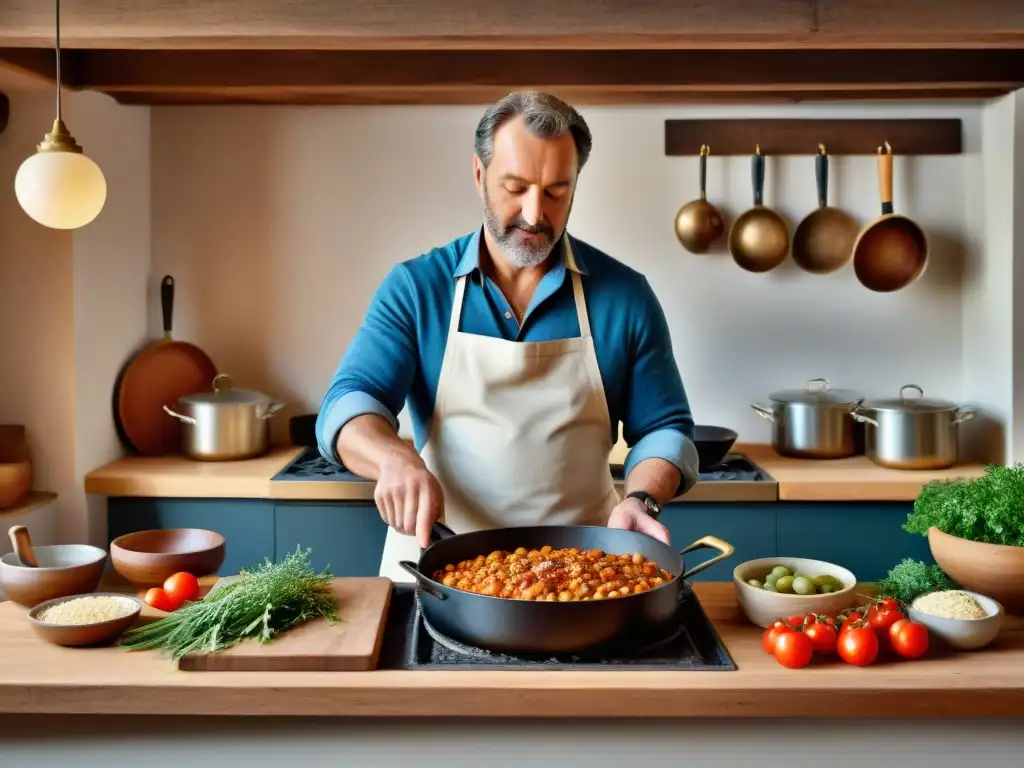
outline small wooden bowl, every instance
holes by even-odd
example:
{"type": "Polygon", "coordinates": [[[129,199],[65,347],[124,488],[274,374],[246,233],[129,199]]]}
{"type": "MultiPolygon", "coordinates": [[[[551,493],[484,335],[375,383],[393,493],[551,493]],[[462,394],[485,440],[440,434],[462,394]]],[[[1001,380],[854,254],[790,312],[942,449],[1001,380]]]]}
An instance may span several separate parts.
{"type": "Polygon", "coordinates": [[[84,544],[38,545],[34,550],[39,567],[23,566],[16,553],[9,553],[0,557],[0,586],[8,599],[25,607],[30,607],[47,600],[91,592],[97,588],[102,576],[108,554],[102,549],[84,544]]]}
{"type": "Polygon", "coordinates": [[[216,573],[224,560],[226,552],[225,538],[216,532],[200,529],[153,529],[126,534],[116,538],[110,544],[111,560],[117,572],[138,588],[147,588],[161,585],[172,574],[181,571],[200,577],[216,573]]]}
{"type": "Polygon", "coordinates": [[[100,592],[81,595],[72,595],[45,601],[31,608],[27,614],[29,622],[37,636],[44,640],[58,645],[74,647],[99,645],[108,643],[118,638],[133,624],[140,614],[143,606],[142,601],[134,597],[118,593],[100,592]],[[65,625],[49,623],[37,618],[42,611],[54,605],[80,597],[115,597],[134,604],[134,610],[117,618],[90,624],[74,625],[65,625]]]}

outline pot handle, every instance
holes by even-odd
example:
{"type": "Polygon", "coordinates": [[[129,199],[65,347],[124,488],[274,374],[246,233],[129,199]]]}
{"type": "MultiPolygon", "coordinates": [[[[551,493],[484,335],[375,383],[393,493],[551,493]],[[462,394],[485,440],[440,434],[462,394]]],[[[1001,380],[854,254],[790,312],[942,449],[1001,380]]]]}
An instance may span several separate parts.
{"type": "Polygon", "coordinates": [[[758,404],[751,404],[751,408],[760,416],[773,424],[777,422],[774,413],[770,410],[758,404]]]}
{"type": "Polygon", "coordinates": [[[433,524],[430,539],[432,544],[442,540],[456,536],[457,534],[449,528],[443,522],[438,521],[433,524]]]}
{"type": "Polygon", "coordinates": [[[955,412],[952,424],[955,425],[970,421],[977,417],[979,413],[976,409],[959,409],[955,412]]]}
{"type": "Polygon", "coordinates": [[[850,414],[855,421],[862,423],[866,423],[878,427],[878,422],[874,419],[863,414],[860,411],[859,405],[856,405],[850,414]]]}
{"type": "Polygon", "coordinates": [[[178,419],[182,422],[194,425],[196,424],[196,419],[193,417],[182,415],[172,410],[164,404],[163,410],[168,414],[178,419]]]}
{"type": "Polygon", "coordinates": [[[410,561],[399,561],[399,565],[406,571],[415,578],[420,589],[439,600],[445,600],[446,596],[441,592],[435,589],[429,579],[420,572],[416,564],[410,561]]]}
{"type": "Polygon", "coordinates": [[[720,561],[731,556],[735,550],[731,544],[715,536],[707,535],[694,542],[679,552],[681,557],[687,553],[698,549],[709,548],[718,550],[719,554],[683,573],[679,578],[685,580],[720,561]]]}
{"type": "Polygon", "coordinates": [[[285,407],[284,403],[275,402],[268,406],[267,410],[260,418],[265,420],[271,418],[285,407]]]}

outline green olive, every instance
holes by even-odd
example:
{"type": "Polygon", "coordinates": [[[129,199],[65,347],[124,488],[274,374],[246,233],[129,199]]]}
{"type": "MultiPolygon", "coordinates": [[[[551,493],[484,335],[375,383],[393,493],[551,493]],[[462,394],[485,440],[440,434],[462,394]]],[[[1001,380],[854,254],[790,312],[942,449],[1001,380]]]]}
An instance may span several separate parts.
{"type": "Polygon", "coordinates": [[[793,577],[789,575],[785,575],[778,578],[775,584],[776,591],[780,593],[791,593],[793,589],[793,577]]]}
{"type": "Polygon", "coordinates": [[[776,587],[774,583],[765,583],[763,589],[770,592],[775,592],[777,591],[776,587]]]}
{"type": "Polygon", "coordinates": [[[815,586],[807,576],[795,576],[792,581],[792,588],[795,593],[799,595],[811,595],[815,594],[815,586]]]}
{"type": "Polygon", "coordinates": [[[774,567],[771,572],[776,578],[780,577],[789,576],[793,574],[789,569],[784,566],[779,565],[774,567]]]}
{"type": "Polygon", "coordinates": [[[836,591],[834,587],[831,583],[824,583],[817,588],[821,594],[828,594],[836,591]]]}
{"type": "Polygon", "coordinates": [[[746,582],[751,586],[756,588],[760,588],[764,585],[758,579],[752,578],[746,582]]]}

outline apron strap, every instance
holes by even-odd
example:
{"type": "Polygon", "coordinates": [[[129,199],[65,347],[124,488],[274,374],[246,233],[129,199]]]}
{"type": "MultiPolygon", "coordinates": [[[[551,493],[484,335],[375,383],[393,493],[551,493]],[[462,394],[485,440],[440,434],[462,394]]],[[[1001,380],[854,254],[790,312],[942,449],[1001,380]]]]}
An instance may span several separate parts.
{"type": "Polygon", "coordinates": [[[577,271],[570,271],[572,281],[574,297],[576,306],[581,338],[589,338],[591,335],[591,331],[588,312],[584,295],[581,276],[577,271]]]}
{"type": "Polygon", "coordinates": [[[460,327],[460,323],[464,300],[466,276],[464,275],[457,278],[454,291],[453,306],[450,318],[447,346],[458,332],[460,327]]]}

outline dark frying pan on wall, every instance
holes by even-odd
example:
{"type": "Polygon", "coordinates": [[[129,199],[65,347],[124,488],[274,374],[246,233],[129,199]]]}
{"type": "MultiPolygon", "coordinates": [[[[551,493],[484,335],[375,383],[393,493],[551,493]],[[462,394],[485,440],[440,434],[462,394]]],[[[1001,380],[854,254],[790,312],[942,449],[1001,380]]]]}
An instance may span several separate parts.
{"type": "Polygon", "coordinates": [[[116,429],[125,446],[143,455],[165,455],[179,452],[181,447],[181,421],[169,418],[163,410],[164,405],[173,406],[181,396],[212,390],[212,383],[217,374],[216,366],[207,354],[195,344],[172,339],[172,325],[175,285],[173,277],[167,275],[161,281],[161,303],[164,335],[162,339],[148,345],[129,359],[116,378],[113,394],[113,409],[116,429]]]}

